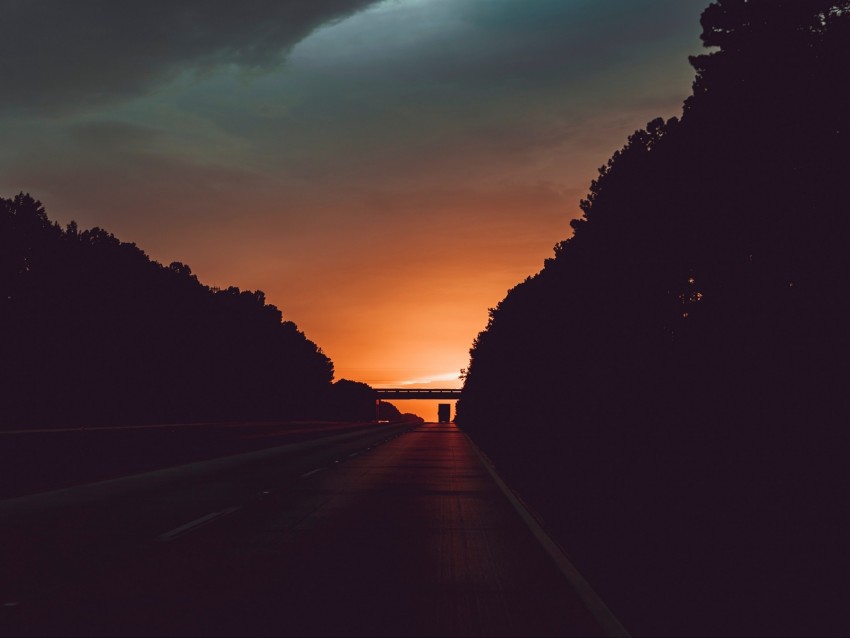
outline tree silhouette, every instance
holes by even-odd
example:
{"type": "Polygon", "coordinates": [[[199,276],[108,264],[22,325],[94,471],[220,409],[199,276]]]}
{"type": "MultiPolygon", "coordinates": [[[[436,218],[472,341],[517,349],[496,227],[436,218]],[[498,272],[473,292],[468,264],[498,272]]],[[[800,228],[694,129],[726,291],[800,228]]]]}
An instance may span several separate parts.
{"type": "Polygon", "coordinates": [[[368,421],[376,419],[376,409],[377,395],[371,387],[364,383],[341,379],[333,384],[328,399],[328,405],[331,417],[343,420],[368,421]]]}
{"type": "Polygon", "coordinates": [[[177,261],[165,267],[151,260],[133,244],[123,243],[101,228],[80,231],[73,221],[64,231],[48,219],[43,206],[29,195],[20,194],[11,199],[0,199],[0,351],[3,362],[0,379],[4,390],[0,413],[0,425],[17,426],[32,424],[209,421],[326,416],[325,400],[334,374],[331,361],[273,306],[266,303],[262,291],[216,290],[201,284],[188,266],[177,261]]]}
{"type": "Polygon", "coordinates": [[[546,517],[594,585],[636,633],[752,633],[848,631],[841,610],[847,593],[840,526],[849,522],[841,507],[848,444],[850,351],[846,321],[850,272],[846,246],[850,237],[847,139],[850,96],[839,79],[850,69],[850,1],[723,0],[710,5],[702,15],[704,45],[718,49],[691,59],[697,77],[680,119],[652,120],[602,167],[581,207],[584,214],[541,272],[511,290],[474,343],[456,418],[546,517]],[[787,574],[804,579],[812,595],[803,602],[787,586],[787,574]]]}
{"type": "Polygon", "coordinates": [[[423,423],[424,419],[423,418],[411,413],[401,413],[399,409],[394,405],[386,401],[381,401],[378,407],[378,418],[392,423],[409,422],[423,423]]]}

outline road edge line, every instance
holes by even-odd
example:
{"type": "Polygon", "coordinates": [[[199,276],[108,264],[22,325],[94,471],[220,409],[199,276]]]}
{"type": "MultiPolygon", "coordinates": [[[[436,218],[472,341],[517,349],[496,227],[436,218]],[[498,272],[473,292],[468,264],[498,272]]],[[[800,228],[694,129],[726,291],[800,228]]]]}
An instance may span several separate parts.
{"type": "Polygon", "coordinates": [[[599,624],[605,635],[613,637],[630,637],[629,633],[580,573],[565,554],[563,550],[547,533],[518,496],[500,477],[491,462],[468,435],[463,432],[481,462],[535,537],[599,624]]]}

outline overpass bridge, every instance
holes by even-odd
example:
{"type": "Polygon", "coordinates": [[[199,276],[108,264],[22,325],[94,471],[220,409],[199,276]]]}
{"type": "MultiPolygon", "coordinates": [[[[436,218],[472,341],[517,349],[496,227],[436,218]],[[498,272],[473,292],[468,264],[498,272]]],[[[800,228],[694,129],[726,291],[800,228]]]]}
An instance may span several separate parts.
{"type": "Polygon", "coordinates": [[[375,390],[378,399],[384,400],[415,399],[459,399],[461,394],[461,389],[410,388],[379,388],[375,390]]]}

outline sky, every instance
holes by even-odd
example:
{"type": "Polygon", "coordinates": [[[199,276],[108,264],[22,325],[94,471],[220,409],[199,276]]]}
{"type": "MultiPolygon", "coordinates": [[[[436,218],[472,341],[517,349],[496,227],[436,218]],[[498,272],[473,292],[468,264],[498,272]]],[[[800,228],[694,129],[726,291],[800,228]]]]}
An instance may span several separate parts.
{"type": "Polygon", "coordinates": [[[0,197],[27,191],[44,203],[51,219],[104,228],[163,263],[186,262],[205,285],[258,289],[333,360],[337,376],[381,386],[459,387],[473,339],[486,325],[488,313],[513,286],[539,270],[557,242],[571,236],[569,224],[598,169],[632,132],[654,118],[678,115],[694,77],[686,56],[700,52],[699,15],[709,0],[145,0],[0,0],[5,29],[0,51],[0,197]]]}

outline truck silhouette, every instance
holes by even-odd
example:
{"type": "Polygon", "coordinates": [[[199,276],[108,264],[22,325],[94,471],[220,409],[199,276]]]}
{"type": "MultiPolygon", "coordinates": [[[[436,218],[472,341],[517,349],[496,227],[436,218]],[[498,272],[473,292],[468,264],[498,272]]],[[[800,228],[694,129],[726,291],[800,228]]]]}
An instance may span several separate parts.
{"type": "Polygon", "coordinates": [[[451,420],[451,404],[438,404],[438,419],[439,423],[449,423],[451,420]]]}

